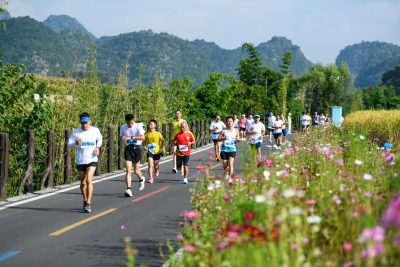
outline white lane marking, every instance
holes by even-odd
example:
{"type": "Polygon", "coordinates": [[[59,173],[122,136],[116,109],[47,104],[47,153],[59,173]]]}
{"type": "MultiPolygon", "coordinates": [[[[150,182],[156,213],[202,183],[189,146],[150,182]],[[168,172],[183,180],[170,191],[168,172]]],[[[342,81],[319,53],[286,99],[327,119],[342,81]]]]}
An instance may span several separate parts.
{"type": "MultiPolygon", "coordinates": [[[[54,192],[48,193],[38,196],[33,197],[28,199],[14,202],[0,207],[0,211],[4,210],[8,208],[17,206],[34,201],[52,196],[58,194],[76,189],[80,187],[80,185],[79,184],[67,188],[58,190],[54,192]]],[[[125,175],[125,171],[124,173],[121,173],[94,180],[92,183],[97,183],[115,178],[119,176],[125,175]]],[[[207,145],[206,147],[192,152],[191,155],[213,148],[213,146],[211,146],[207,145]]],[[[160,165],[164,163],[169,162],[173,160],[172,156],[171,158],[160,162],[160,165]]],[[[147,166],[144,166],[139,169],[143,170],[147,168],[147,166]]]]}

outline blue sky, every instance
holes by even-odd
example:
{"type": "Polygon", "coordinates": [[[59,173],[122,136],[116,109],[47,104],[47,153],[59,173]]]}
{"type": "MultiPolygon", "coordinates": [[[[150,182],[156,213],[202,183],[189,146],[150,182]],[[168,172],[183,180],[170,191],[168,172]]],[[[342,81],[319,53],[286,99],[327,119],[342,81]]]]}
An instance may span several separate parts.
{"type": "Polygon", "coordinates": [[[243,42],[251,42],[257,45],[261,42],[266,42],[274,36],[284,36],[300,47],[307,58],[314,62],[333,63],[340,50],[346,46],[363,41],[384,41],[400,45],[400,0],[154,0],[150,1],[126,0],[9,0],[7,8],[14,17],[28,15],[40,21],[44,20],[50,15],[66,14],[75,18],[97,37],[115,35],[128,32],[151,29],[155,32],[166,32],[187,40],[202,39],[215,42],[221,47],[230,49],[239,47],[243,42]]]}

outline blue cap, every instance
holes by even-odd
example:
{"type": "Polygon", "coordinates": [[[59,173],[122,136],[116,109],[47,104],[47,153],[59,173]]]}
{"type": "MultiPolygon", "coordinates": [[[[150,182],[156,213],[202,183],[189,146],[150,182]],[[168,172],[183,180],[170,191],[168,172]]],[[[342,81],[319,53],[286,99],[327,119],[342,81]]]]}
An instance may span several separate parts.
{"type": "Polygon", "coordinates": [[[256,114],[252,117],[256,118],[256,117],[260,118],[260,115],[256,114]]]}
{"type": "Polygon", "coordinates": [[[391,149],[392,148],[392,144],[388,142],[389,143],[385,143],[384,146],[385,149],[391,149]]]}
{"type": "Polygon", "coordinates": [[[270,111],[268,115],[269,115],[269,116],[274,114],[271,112],[270,111]]]}
{"type": "Polygon", "coordinates": [[[91,120],[90,117],[80,117],[80,121],[78,122],[82,123],[86,123],[90,121],[91,120]]]}

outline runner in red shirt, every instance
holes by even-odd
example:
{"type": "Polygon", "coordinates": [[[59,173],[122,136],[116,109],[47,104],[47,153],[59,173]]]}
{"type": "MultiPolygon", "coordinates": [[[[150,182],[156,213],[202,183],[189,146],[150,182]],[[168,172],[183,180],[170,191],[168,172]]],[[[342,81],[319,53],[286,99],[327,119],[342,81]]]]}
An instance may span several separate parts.
{"type": "Polygon", "coordinates": [[[188,166],[190,154],[190,146],[195,143],[195,140],[193,136],[188,130],[188,126],[186,121],[183,121],[180,126],[181,130],[182,131],[175,136],[173,141],[177,141],[178,144],[176,152],[177,160],[177,169],[180,171],[183,165],[184,173],[184,184],[188,184],[188,179],[187,181],[188,173],[188,166]]]}

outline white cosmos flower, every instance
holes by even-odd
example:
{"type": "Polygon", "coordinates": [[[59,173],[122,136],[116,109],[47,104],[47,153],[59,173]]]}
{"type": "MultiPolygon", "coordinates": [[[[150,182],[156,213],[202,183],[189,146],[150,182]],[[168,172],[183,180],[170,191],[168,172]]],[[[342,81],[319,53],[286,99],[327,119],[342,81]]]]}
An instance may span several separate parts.
{"type": "Polygon", "coordinates": [[[362,140],[364,140],[366,138],[362,135],[361,135],[358,137],[362,140]]]}
{"type": "Polygon", "coordinates": [[[322,218],[318,216],[314,215],[316,216],[311,216],[307,217],[307,221],[310,225],[311,224],[317,223],[317,224],[321,222],[322,220],[322,218]]]}
{"type": "Polygon", "coordinates": [[[215,180],[215,182],[213,182],[217,185],[220,185],[221,183],[221,181],[219,180],[215,180]]]}
{"type": "Polygon", "coordinates": [[[288,189],[283,192],[283,196],[286,198],[290,198],[295,196],[296,195],[296,191],[292,189],[288,189]]]}
{"type": "Polygon", "coordinates": [[[298,215],[303,213],[303,210],[299,207],[295,207],[293,208],[288,212],[292,215],[298,215]]]}
{"type": "Polygon", "coordinates": [[[355,162],[356,165],[361,165],[364,163],[360,160],[356,159],[355,162]]]}
{"type": "Polygon", "coordinates": [[[270,173],[268,170],[265,170],[263,173],[263,174],[265,178],[265,180],[269,180],[271,174],[270,173]]]}
{"type": "Polygon", "coordinates": [[[207,189],[210,191],[214,190],[215,188],[213,184],[209,184],[211,185],[208,185],[207,189]]]}
{"type": "Polygon", "coordinates": [[[265,196],[261,195],[257,195],[255,196],[255,200],[257,203],[261,203],[265,202],[266,198],[265,196]]]}

